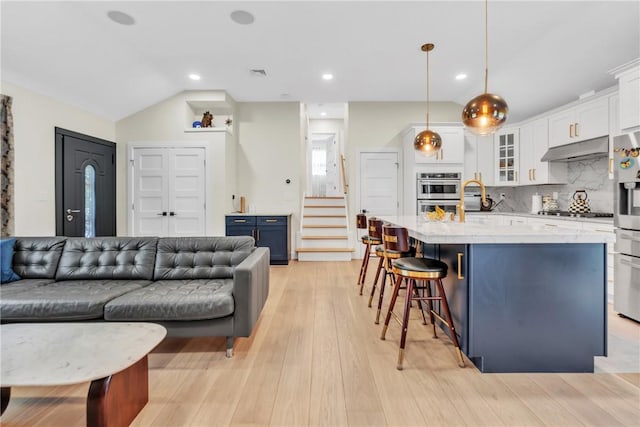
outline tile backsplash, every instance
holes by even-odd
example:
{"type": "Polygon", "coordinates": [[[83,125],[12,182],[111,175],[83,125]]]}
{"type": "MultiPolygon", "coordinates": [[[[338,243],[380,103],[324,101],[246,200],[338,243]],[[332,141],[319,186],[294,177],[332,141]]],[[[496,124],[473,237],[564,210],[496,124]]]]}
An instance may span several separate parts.
{"type": "Polygon", "coordinates": [[[613,212],[613,181],[608,178],[608,157],[601,157],[592,160],[574,161],[568,163],[568,184],[558,185],[541,185],[510,187],[487,187],[487,192],[494,201],[498,201],[500,193],[505,193],[506,200],[497,207],[495,211],[508,212],[530,212],[532,196],[536,193],[540,195],[550,195],[554,192],[558,192],[558,204],[560,210],[567,210],[571,202],[575,190],[586,190],[590,207],[592,212],[613,212]]]}

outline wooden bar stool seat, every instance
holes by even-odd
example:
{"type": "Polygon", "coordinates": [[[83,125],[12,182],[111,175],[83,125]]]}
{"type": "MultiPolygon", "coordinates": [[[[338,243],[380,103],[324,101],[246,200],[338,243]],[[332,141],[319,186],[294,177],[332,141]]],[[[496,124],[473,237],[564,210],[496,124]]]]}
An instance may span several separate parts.
{"type": "MultiPolygon", "coordinates": [[[[402,370],[411,302],[415,300],[420,305],[423,300],[427,302],[429,315],[433,328],[433,337],[437,338],[435,318],[441,321],[449,330],[452,341],[455,347],[459,366],[464,368],[464,361],[451,316],[444,288],[441,280],[446,277],[448,268],[446,264],[438,260],[430,258],[403,257],[391,261],[391,269],[396,278],[395,285],[380,338],[384,340],[391,317],[395,315],[393,311],[400,288],[406,288],[406,297],[404,311],[401,323],[402,327],[397,366],[397,370],[402,370]],[[440,301],[441,312],[434,310],[434,301],[440,301]],[[407,283],[403,287],[403,282],[407,283]]],[[[407,228],[402,227],[385,227],[383,229],[383,239],[386,250],[404,251],[409,248],[407,228]]]]}
{"type": "MultiPolygon", "coordinates": [[[[382,243],[381,236],[377,236],[369,230],[369,234],[362,236],[360,241],[365,245],[365,249],[357,284],[360,288],[360,295],[362,295],[365,280],[368,267],[369,260],[371,253],[371,247],[382,243]]],[[[357,214],[357,229],[367,229],[367,222],[365,214],[357,214]]],[[[374,218],[370,218],[369,223],[370,225],[372,221],[380,221],[380,225],[383,222],[374,218]]]]}

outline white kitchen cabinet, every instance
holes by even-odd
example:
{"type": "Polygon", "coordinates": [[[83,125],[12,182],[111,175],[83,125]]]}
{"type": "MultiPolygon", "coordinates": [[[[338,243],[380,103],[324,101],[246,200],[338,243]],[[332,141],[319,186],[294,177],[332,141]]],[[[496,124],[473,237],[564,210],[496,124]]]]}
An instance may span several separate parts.
{"type": "Polygon", "coordinates": [[[609,98],[609,142],[608,165],[608,178],[613,180],[614,145],[613,141],[614,137],[620,134],[621,132],[619,124],[619,95],[615,94],[609,98]]]}
{"type": "Polygon", "coordinates": [[[464,137],[464,173],[463,180],[474,179],[479,179],[487,186],[494,186],[494,146],[493,135],[480,136],[465,132],[464,137]]]}
{"type": "MultiPolygon", "coordinates": [[[[614,245],[613,243],[607,243],[607,282],[608,280],[607,292],[608,300],[613,302],[614,286],[614,245]]],[[[613,224],[609,224],[590,222],[583,222],[582,225],[584,230],[586,230],[605,233],[615,238],[615,230],[613,224]]]]}
{"type": "Polygon", "coordinates": [[[549,117],[549,147],[552,147],[586,140],[607,135],[609,132],[609,104],[608,97],[600,97],[600,98],[581,103],[556,113],[549,117]]]}
{"type": "Polygon", "coordinates": [[[519,166],[520,174],[519,185],[528,185],[566,183],[568,167],[567,163],[563,162],[545,162],[539,161],[548,149],[548,121],[546,117],[520,125],[519,136],[519,166]]]}
{"type": "MultiPolygon", "coordinates": [[[[415,162],[421,164],[453,164],[462,165],[464,162],[464,131],[462,126],[439,126],[430,126],[430,130],[438,133],[442,140],[442,144],[441,148],[434,156],[428,157],[414,150],[415,156],[415,162]]],[[[404,134],[403,139],[405,149],[413,148],[413,142],[416,136],[422,131],[426,129],[426,126],[411,126],[404,134]]]]}
{"type": "Polygon", "coordinates": [[[638,58],[611,71],[618,80],[619,90],[619,126],[621,131],[628,132],[640,126],[640,58],[638,58]]]}
{"type": "Polygon", "coordinates": [[[499,186],[510,186],[518,184],[519,172],[519,128],[505,128],[496,133],[494,140],[495,150],[495,178],[494,185],[499,186]]]}

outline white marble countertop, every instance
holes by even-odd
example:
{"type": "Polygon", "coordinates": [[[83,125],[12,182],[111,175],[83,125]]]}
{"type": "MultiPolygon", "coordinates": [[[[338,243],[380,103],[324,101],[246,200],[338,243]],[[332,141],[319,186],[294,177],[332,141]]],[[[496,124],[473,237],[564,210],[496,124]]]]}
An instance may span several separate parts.
{"type": "Polygon", "coordinates": [[[473,215],[490,215],[517,216],[522,217],[544,219],[548,219],[578,222],[592,222],[602,224],[609,224],[613,225],[613,218],[594,218],[576,217],[572,217],[549,215],[544,215],[528,213],[518,212],[494,212],[480,211],[478,212],[466,212],[466,216],[473,215]]]}
{"type": "Polygon", "coordinates": [[[128,368],[146,355],[163,340],[166,334],[166,329],[160,325],[148,323],[131,323],[109,322],[81,323],[70,322],[68,323],[31,323],[5,324],[0,327],[1,346],[0,351],[1,364],[0,371],[0,383],[3,387],[64,385],[75,384],[104,378],[128,368]]]}
{"type": "Polygon", "coordinates": [[[558,227],[551,229],[538,225],[505,225],[468,222],[464,223],[447,221],[443,222],[433,222],[418,216],[382,216],[382,220],[408,229],[410,236],[427,243],[446,244],[461,244],[520,243],[524,244],[531,243],[614,243],[615,238],[609,234],[589,231],[558,227]]]}

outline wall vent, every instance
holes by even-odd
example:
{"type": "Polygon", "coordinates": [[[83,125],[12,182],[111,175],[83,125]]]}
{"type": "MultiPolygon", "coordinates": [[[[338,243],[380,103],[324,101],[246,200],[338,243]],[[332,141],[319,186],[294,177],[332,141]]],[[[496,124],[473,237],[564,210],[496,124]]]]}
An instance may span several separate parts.
{"type": "Polygon", "coordinates": [[[263,69],[251,69],[250,71],[250,75],[254,77],[266,77],[267,74],[265,70],[263,69]]]}

